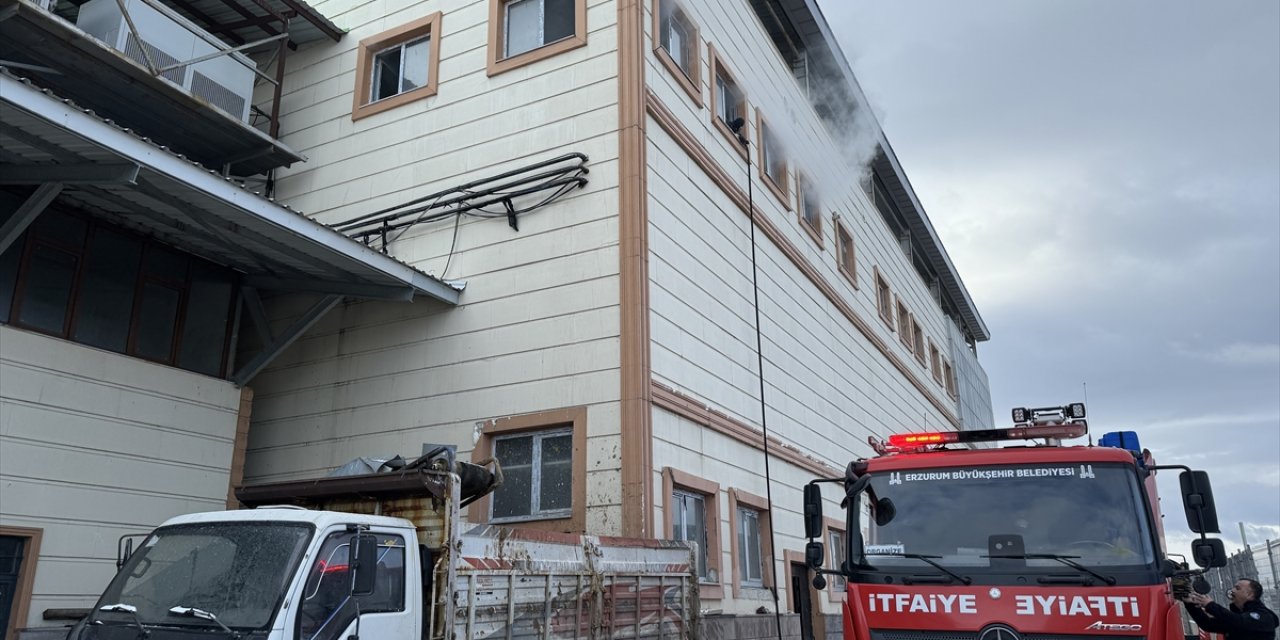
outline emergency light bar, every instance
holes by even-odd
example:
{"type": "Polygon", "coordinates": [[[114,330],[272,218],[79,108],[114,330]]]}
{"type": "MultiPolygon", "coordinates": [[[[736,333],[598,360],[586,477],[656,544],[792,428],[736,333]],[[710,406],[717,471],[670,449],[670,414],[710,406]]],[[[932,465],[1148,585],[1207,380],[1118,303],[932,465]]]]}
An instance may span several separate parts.
{"type": "Polygon", "coordinates": [[[1087,426],[1084,422],[1057,425],[1019,426],[1010,428],[967,431],[955,431],[897,434],[890,435],[888,441],[890,446],[905,449],[919,448],[929,445],[955,443],[986,442],[1009,440],[1020,440],[1064,438],[1074,438],[1084,436],[1087,432],[1087,426]]]}

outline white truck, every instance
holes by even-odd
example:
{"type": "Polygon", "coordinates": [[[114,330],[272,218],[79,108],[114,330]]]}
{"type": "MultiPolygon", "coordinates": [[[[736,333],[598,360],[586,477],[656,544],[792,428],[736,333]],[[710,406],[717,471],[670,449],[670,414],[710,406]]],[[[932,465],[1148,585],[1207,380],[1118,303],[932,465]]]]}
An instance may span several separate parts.
{"type": "Polygon", "coordinates": [[[691,547],[679,542],[589,536],[484,526],[460,533],[459,509],[498,485],[487,470],[441,457],[417,461],[393,472],[244,487],[236,495],[251,509],[191,514],[171,519],[145,537],[136,549],[122,540],[119,571],[89,615],[70,631],[69,640],[332,640],[601,639],[697,639],[699,602],[691,547]]]}

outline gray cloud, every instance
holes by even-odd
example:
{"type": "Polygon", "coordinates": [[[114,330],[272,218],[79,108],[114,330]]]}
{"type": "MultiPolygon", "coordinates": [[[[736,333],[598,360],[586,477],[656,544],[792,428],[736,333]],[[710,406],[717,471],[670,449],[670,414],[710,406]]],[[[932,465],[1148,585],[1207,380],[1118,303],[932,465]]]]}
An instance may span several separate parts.
{"type": "MultiPolygon", "coordinates": [[[[853,3],[824,0],[822,6],[927,210],[993,333],[978,349],[990,377],[998,422],[1005,423],[1004,407],[1078,400],[1087,386],[1094,432],[1135,429],[1161,462],[1199,466],[1213,474],[1227,546],[1240,543],[1237,522],[1245,522],[1250,536],[1280,537],[1280,314],[1280,2],[1255,0],[1222,3],[1085,0],[853,3]]],[[[1170,540],[1186,535],[1176,498],[1176,475],[1161,479],[1170,540]]]]}

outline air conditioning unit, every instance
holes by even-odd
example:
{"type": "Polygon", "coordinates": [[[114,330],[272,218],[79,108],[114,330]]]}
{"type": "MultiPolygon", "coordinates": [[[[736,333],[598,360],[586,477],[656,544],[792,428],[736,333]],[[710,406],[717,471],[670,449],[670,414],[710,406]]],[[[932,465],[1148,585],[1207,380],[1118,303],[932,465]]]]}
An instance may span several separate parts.
{"type": "MultiPolygon", "coordinates": [[[[161,68],[214,53],[220,50],[214,37],[181,16],[169,10],[161,10],[142,0],[124,0],[123,4],[137,29],[140,39],[134,37],[116,0],[90,0],[80,7],[76,26],[146,67],[144,48],[155,65],[161,68]]],[[[245,55],[233,51],[195,64],[164,71],[161,76],[242,121],[248,123],[254,83],[254,63],[245,55]]]]}

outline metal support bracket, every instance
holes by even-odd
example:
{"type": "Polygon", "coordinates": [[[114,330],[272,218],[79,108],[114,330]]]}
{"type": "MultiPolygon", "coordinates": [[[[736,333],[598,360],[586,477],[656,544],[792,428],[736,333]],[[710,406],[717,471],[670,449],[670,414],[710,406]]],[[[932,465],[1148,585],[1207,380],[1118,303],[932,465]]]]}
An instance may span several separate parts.
{"type": "Polygon", "coordinates": [[[259,353],[232,376],[231,380],[238,387],[242,387],[247,383],[268,364],[325,315],[330,310],[342,300],[341,295],[329,295],[320,299],[305,313],[295,321],[259,353]]]}
{"type": "Polygon", "coordinates": [[[61,192],[64,184],[55,182],[40,185],[0,227],[0,254],[4,253],[13,243],[61,192]]]}
{"type": "Polygon", "coordinates": [[[264,344],[270,344],[274,339],[267,318],[263,304],[256,288],[247,284],[241,288],[241,294],[245,304],[245,309],[248,313],[255,329],[264,344]]]}
{"type": "Polygon", "coordinates": [[[507,213],[507,218],[509,226],[514,230],[518,232],[519,231],[517,217],[511,198],[508,198],[501,201],[507,213]]]}

